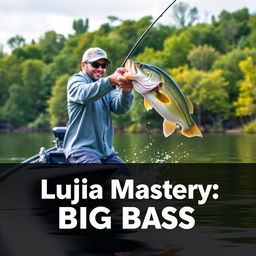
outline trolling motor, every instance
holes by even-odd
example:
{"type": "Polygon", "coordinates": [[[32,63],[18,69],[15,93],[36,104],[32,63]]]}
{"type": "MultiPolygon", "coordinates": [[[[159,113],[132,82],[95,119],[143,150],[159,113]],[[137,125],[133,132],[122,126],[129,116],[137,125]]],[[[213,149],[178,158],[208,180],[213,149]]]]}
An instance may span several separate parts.
{"type": "Polygon", "coordinates": [[[63,142],[66,130],[66,127],[54,127],[52,131],[55,138],[54,142],[58,150],[62,150],[63,148],[63,142]]]}
{"type": "Polygon", "coordinates": [[[63,149],[63,142],[66,130],[66,127],[54,127],[52,130],[55,140],[53,141],[55,145],[55,147],[48,150],[44,150],[46,149],[43,147],[40,148],[39,157],[39,163],[66,163],[67,161],[64,154],[63,149]]]}

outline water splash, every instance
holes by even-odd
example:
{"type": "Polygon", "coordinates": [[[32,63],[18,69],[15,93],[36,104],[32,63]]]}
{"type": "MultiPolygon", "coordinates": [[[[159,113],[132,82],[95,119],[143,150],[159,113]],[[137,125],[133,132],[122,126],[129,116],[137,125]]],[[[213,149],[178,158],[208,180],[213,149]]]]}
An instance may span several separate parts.
{"type": "Polygon", "coordinates": [[[162,144],[158,145],[160,144],[151,136],[149,137],[150,143],[145,146],[143,147],[145,148],[138,148],[138,146],[136,143],[129,151],[129,155],[127,150],[123,150],[124,159],[126,163],[178,163],[184,160],[190,156],[189,152],[187,152],[184,148],[183,150],[184,145],[183,143],[179,143],[173,148],[171,152],[168,152],[164,149],[167,147],[162,144]],[[128,156],[132,156],[132,160],[130,157],[128,156]]]}

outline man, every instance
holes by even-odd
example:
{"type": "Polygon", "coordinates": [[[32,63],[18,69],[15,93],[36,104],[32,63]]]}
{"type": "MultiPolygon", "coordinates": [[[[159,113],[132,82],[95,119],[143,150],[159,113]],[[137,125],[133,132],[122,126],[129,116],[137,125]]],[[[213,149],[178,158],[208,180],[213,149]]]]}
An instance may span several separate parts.
{"type": "Polygon", "coordinates": [[[67,128],[64,143],[64,152],[70,163],[124,163],[119,157],[118,153],[114,151],[113,144],[113,129],[112,125],[111,112],[119,114],[125,113],[130,109],[133,99],[132,86],[132,82],[122,75],[127,71],[125,68],[119,68],[111,75],[107,77],[103,77],[106,72],[107,65],[111,63],[105,51],[99,48],[90,48],[83,53],[81,65],[82,71],[70,77],[68,81],[67,90],[67,103],[69,119],[67,124],[67,128]]]}

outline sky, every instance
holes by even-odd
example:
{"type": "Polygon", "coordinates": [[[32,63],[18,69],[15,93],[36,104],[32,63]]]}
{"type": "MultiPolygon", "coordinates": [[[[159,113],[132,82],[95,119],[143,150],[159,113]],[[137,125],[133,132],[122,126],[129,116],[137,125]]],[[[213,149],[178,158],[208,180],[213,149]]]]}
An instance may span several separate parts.
{"type": "MultiPolygon", "coordinates": [[[[123,20],[128,19],[137,20],[144,16],[150,15],[155,18],[170,4],[172,0],[130,0],[126,1],[112,0],[23,0],[0,0],[0,42],[4,47],[4,51],[8,51],[6,44],[8,39],[16,35],[20,35],[24,37],[29,44],[33,38],[37,42],[39,37],[49,30],[53,30],[66,36],[73,33],[72,24],[73,20],[83,18],[81,19],[89,18],[89,32],[98,29],[101,24],[108,22],[107,16],[115,16],[123,20]]],[[[192,7],[196,7],[199,11],[201,21],[205,22],[209,20],[213,14],[217,16],[222,10],[226,10],[232,12],[240,9],[244,7],[248,8],[251,14],[256,12],[255,0],[181,0],[192,7]]],[[[171,17],[172,11],[170,8],[159,21],[164,24],[171,24],[171,17]]],[[[177,0],[177,4],[180,0],[177,0]]]]}

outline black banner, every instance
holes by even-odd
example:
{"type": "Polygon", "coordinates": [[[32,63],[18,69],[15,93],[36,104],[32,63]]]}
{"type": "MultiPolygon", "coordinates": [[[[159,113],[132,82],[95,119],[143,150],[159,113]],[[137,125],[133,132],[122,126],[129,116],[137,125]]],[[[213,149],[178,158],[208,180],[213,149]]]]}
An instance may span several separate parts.
{"type": "Polygon", "coordinates": [[[177,256],[196,255],[244,255],[248,256],[256,254],[256,184],[256,165],[252,164],[141,164],[119,165],[20,165],[16,166],[2,164],[0,170],[0,254],[5,256],[64,255],[76,256],[85,255],[163,255],[177,256]]]}

